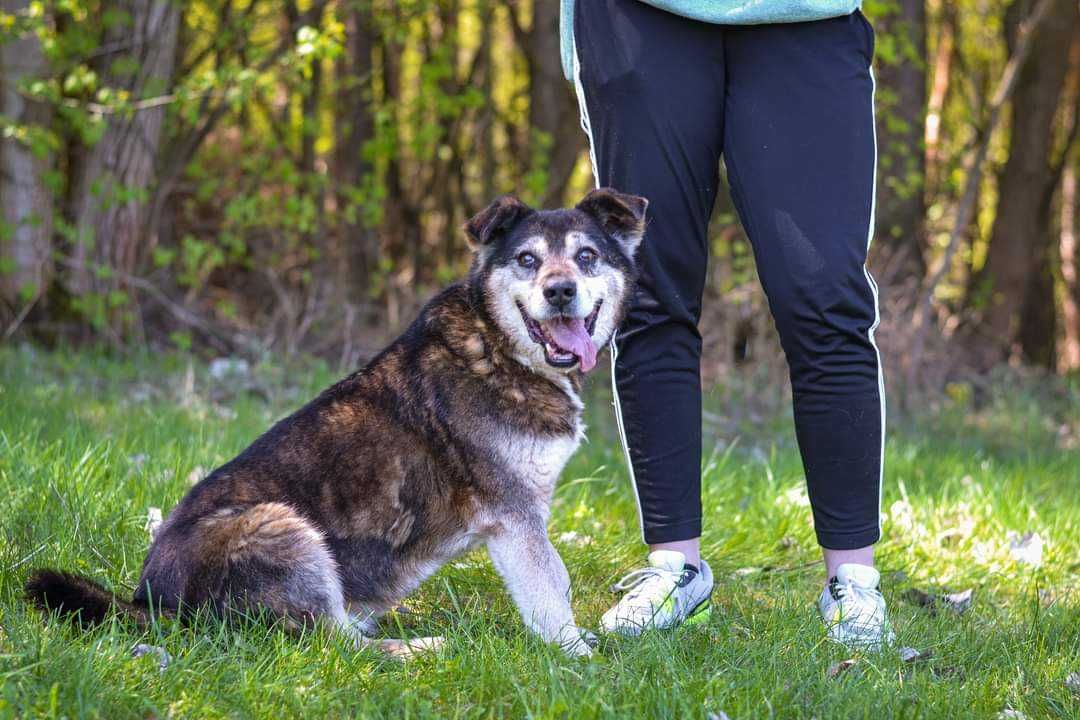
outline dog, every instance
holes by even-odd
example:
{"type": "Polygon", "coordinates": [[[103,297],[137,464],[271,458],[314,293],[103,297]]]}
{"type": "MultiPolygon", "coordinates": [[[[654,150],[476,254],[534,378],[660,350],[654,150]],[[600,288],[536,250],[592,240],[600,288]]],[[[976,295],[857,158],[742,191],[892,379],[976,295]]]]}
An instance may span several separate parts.
{"type": "Polygon", "coordinates": [[[32,604],[93,625],[115,610],[146,626],[155,612],[176,616],[201,606],[224,618],[258,610],[294,630],[325,621],[360,645],[400,656],[437,646],[439,639],[373,640],[376,619],[408,595],[443,564],[471,548],[484,545],[528,628],[573,656],[590,655],[591,636],[577,626],[571,609],[569,574],[546,532],[557,477],[583,438],[581,377],[596,364],[598,349],[610,341],[626,310],[637,278],[635,254],[645,230],[646,199],[604,188],[591,191],[573,209],[535,210],[510,195],[498,198],[463,226],[474,254],[467,278],[434,296],[407,330],[371,362],[271,428],[237,456],[191,488],[162,525],[149,550],[132,600],[122,600],[94,581],[63,571],[39,568],[30,575],[25,588],[32,604]]]}

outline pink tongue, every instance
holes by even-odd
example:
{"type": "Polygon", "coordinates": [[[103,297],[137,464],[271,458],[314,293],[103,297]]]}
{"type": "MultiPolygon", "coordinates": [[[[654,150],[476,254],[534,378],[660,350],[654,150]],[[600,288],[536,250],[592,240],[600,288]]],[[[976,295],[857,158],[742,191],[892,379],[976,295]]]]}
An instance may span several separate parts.
{"type": "Polygon", "coordinates": [[[545,326],[550,336],[561,349],[571,352],[579,358],[581,370],[586,373],[596,366],[597,349],[587,331],[582,318],[569,318],[559,317],[546,322],[545,326]]]}

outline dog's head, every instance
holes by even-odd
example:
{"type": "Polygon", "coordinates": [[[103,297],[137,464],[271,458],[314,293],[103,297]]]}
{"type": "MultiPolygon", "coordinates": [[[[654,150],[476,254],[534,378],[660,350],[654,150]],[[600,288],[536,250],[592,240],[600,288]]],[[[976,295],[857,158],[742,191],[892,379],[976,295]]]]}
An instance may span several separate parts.
{"type": "Polygon", "coordinates": [[[534,210],[512,196],[501,197],[466,223],[465,229],[475,253],[469,281],[498,327],[513,345],[518,357],[530,367],[568,372],[578,367],[587,373],[596,363],[597,350],[609,342],[623,316],[637,275],[634,257],[645,230],[646,199],[604,188],[591,191],[575,208],[544,211],[534,210]]]}

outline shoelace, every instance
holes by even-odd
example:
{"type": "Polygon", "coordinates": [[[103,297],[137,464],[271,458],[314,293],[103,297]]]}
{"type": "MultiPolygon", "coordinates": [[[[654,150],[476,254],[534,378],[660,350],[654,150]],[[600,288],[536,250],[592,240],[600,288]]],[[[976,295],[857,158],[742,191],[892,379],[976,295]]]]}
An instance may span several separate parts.
{"type": "Polygon", "coordinates": [[[667,598],[673,590],[678,580],[678,574],[658,568],[647,567],[631,571],[611,587],[613,592],[627,591],[627,595],[623,599],[620,604],[625,604],[631,607],[653,610],[667,598]],[[669,582],[659,582],[665,580],[669,582]]]}
{"type": "Polygon", "coordinates": [[[878,588],[867,588],[855,585],[851,583],[841,584],[835,580],[830,583],[830,593],[838,603],[846,599],[850,598],[855,602],[856,608],[855,612],[847,616],[844,621],[849,630],[860,634],[866,632],[875,633],[880,630],[879,623],[876,617],[877,609],[883,605],[884,601],[882,594],[878,588]]]}
{"type": "Polygon", "coordinates": [[[870,602],[876,606],[884,601],[882,594],[878,588],[865,588],[850,582],[842,585],[838,580],[834,579],[830,584],[830,592],[834,598],[838,601],[842,600],[850,596],[860,602],[870,602]]]}

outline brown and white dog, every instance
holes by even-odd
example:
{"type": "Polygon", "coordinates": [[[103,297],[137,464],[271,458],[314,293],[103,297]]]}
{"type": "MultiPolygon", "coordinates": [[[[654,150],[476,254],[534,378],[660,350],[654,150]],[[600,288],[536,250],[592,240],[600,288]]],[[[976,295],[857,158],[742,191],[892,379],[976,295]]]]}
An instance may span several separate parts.
{"type": "Polygon", "coordinates": [[[27,581],[27,596],[40,607],[75,616],[84,624],[102,621],[113,608],[146,624],[154,611],[170,614],[205,606],[223,615],[251,610],[266,611],[292,628],[323,619],[363,644],[402,654],[434,644],[429,641],[368,640],[377,616],[394,606],[444,563],[470,548],[484,544],[528,627],[573,655],[588,655],[591,648],[573,618],[567,570],[547,535],[550,501],[559,474],[583,437],[579,375],[595,366],[597,350],[610,340],[625,311],[636,277],[634,254],[644,232],[647,200],[608,189],[593,190],[574,208],[538,212],[512,197],[501,197],[465,224],[475,254],[469,276],[432,299],[409,329],[370,363],[270,429],[243,452],[193,487],[170,514],[152,543],[133,600],[120,600],[95,582],[60,570],[36,570],[27,581]]]}

